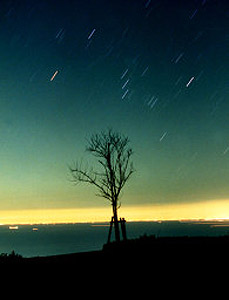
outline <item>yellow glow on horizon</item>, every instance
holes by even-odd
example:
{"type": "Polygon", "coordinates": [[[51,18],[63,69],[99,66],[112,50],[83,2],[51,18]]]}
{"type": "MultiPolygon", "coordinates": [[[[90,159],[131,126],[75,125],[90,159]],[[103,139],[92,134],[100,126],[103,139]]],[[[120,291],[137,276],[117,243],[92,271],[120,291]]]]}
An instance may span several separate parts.
{"type": "Polygon", "coordinates": [[[8,210],[0,211],[0,225],[11,224],[18,224],[16,225],[25,224],[43,224],[66,223],[72,223],[95,222],[105,222],[110,220],[111,209],[103,208],[78,208],[80,209],[72,208],[65,208],[61,209],[46,209],[12,210],[8,210]]]}
{"type": "Polygon", "coordinates": [[[122,209],[122,214],[129,220],[135,221],[139,221],[143,220],[145,221],[162,220],[195,220],[206,219],[204,220],[213,219],[229,219],[229,199],[225,200],[214,200],[201,202],[180,204],[171,204],[153,205],[149,205],[134,207],[126,207],[122,209]]]}
{"type": "MultiPolygon", "coordinates": [[[[229,219],[229,199],[226,200],[215,200],[195,203],[177,204],[167,204],[128,206],[123,205],[119,212],[119,217],[125,217],[127,221],[137,221],[176,220],[221,219],[229,219]]],[[[37,224],[69,223],[102,222],[109,222],[111,217],[111,206],[105,207],[83,208],[44,209],[13,210],[6,210],[0,211],[0,224],[4,225],[37,224]]]]}

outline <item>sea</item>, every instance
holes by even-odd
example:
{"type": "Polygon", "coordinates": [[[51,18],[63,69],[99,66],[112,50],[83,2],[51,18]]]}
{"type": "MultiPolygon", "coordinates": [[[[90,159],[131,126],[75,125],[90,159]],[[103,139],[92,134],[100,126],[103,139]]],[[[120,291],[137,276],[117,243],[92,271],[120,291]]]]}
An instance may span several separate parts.
{"type": "MultiPolygon", "coordinates": [[[[109,223],[78,223],[74,224],[24,225],[12,226],[0,225],[0,254],[9,254],[13,251],[17,254],[27,257],[45,256],[80,252],[100,250],[107,241],[109,229],[109,223]]],[[[126,222],[127,238],[131,239],[146,235],[155,235],[156,237],[169,236],[218,236],[229,235],[229,220],[219,220],[215,221],[180,221],[146,222],[126,222]]],[[[112,233],[111,240],[114,240],[114,233],[112,233]]]]}

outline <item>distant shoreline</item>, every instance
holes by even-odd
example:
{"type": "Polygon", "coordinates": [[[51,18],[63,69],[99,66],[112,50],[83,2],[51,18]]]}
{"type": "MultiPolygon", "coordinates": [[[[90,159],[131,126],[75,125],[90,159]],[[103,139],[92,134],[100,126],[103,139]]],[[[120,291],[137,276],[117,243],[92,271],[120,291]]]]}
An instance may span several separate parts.
{"type": "MultiPolygon", "coordinates": [[[[228,223],[228,227],[229,225],[229,219],[225,218],[220,218],[204,219],[195,218],[191,219],[179,219],[151,220],[130,220],[126,219],[127,223],[159,223],[172,222],[189,223],[193,223],[208,224],[209,222],[213,222],[217,224],[222,223],[228,223]]],[[[25,226],[54,225],[73,225],[82,224],[95,225],[95,226],[100,224],[109,225],[110,221],[101,221],[91,222],[87,221],[89,222],[69,222],[45,223],[15,223],[17,222],[9,223],[4,223],[6,224],[1,223],[0,226],[25,226]]]]}

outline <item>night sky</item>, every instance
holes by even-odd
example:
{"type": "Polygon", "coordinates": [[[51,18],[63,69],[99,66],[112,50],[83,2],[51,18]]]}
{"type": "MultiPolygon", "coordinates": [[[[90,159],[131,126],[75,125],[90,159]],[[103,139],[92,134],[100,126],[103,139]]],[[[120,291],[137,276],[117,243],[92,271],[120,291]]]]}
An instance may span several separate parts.
{"type": "Polygon", "coordinates": [[[88,160],[85,152],[86,140],[91,134],[110,127],[129,136],[134,152],[133,158],[136,171],[126,187],[122,197],[122,205],[162,205],[196,203],[196,207],[211,200],[218,201],[229,198],[229,17],[229,1],[213,0],[79,0],[72,1],[68,0],[1,0],[0,5],[0,176],[0,210],[28,209],[102,207],[108,205],[107,201],[95,196],[95,190],[84,185],[74,186],[70,181],[67,165],[77,160],[88,160]]]}

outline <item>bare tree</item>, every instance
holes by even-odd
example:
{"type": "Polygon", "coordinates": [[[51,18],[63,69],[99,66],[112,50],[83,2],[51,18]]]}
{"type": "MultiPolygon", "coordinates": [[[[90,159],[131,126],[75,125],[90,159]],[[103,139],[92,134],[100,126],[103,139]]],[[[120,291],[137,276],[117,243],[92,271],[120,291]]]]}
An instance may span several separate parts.
{"type": "Polygon", "coordinates": [[[94,185],[98,191],[97,195],[106,199],[111,202],[112,207],[116,241],[120,241],[120,236],[118,220],[118,209],[120,206],[120,193],[128,180],[134,171],[133,164],[130,160],[133,153],[132,148],[129,147],[129,139],[121,134],[110,129],[106,132],[101,132],[101,133],[92,135],[88,141],[86,151],[96,157],[97,166],[96,170],[92,166],[89,171],[88,168],[82,168],[82,166],[76,163],[74,167],[70,167],[70,170],[74,183],[85,182],[94,185]]]}

